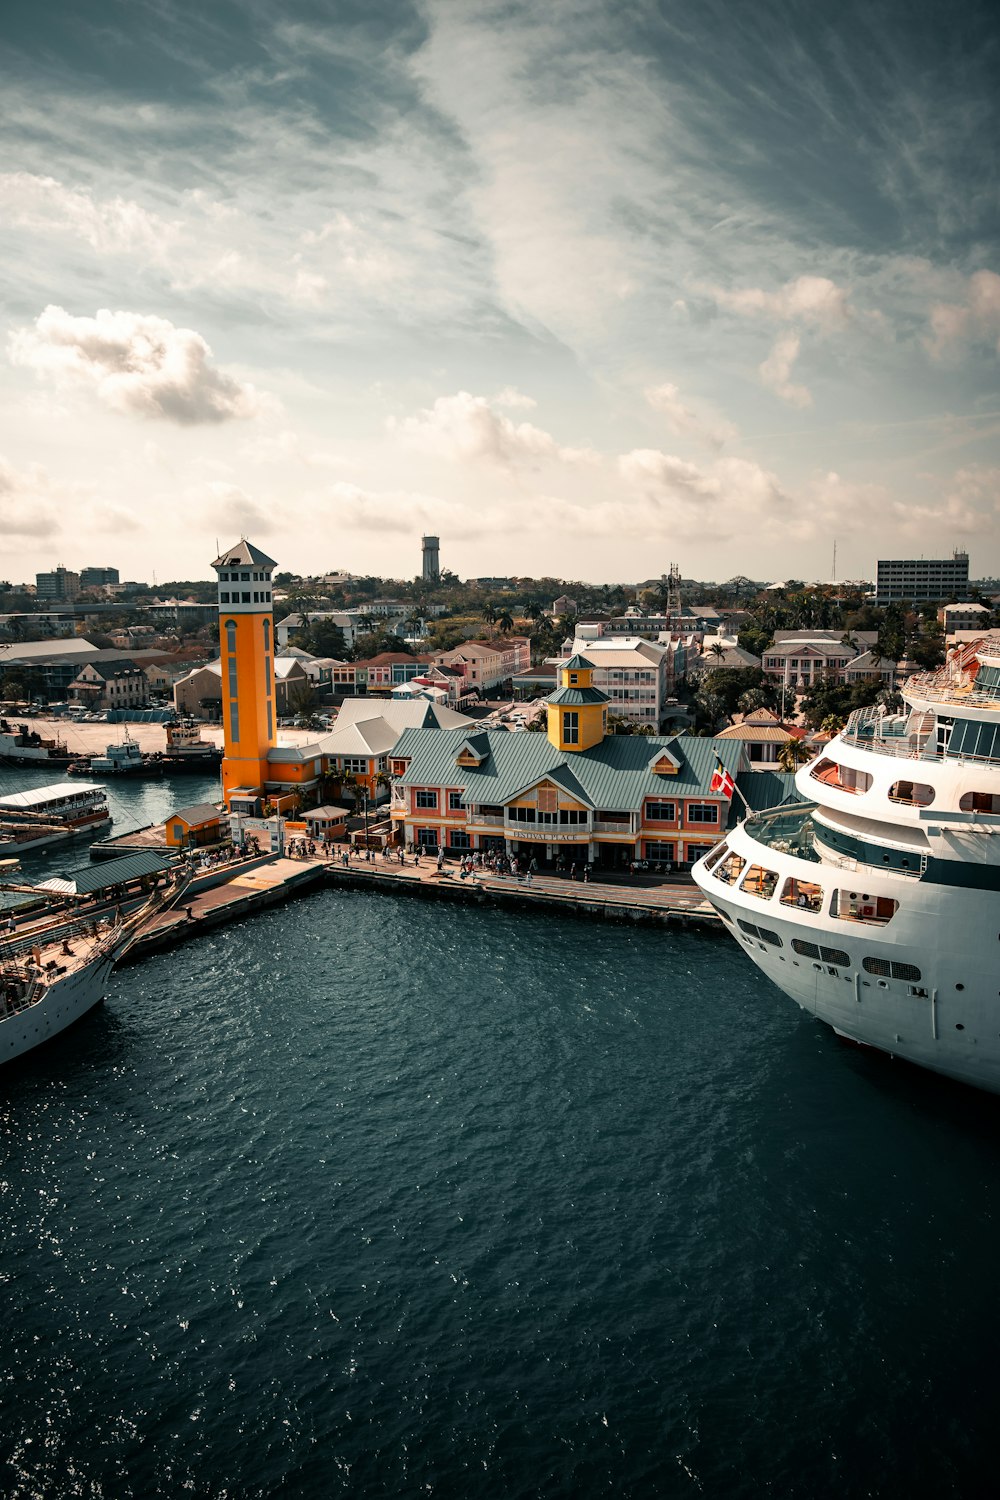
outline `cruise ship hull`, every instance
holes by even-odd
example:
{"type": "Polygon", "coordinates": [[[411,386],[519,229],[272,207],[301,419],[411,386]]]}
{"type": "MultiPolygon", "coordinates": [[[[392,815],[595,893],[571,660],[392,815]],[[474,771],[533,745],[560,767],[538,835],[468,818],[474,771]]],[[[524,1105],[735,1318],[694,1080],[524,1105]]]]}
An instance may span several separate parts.
{"type": "Polygon", "coordinates": [[[1000,975],[982,933],[1000,937],[1000,920],[996,891],[951,887],[875,870],[847,870],[817,863],[761,845],[742,825],[726,836],[729,853],[776,874],[777,883],[771,896],[759,899],[725,883],[708,855],[694,867],[694,879],[752,961],[790,998],[848,1039],[985,1090],[1000,1094],[1000,975]],[[877,899],[899,902],[896,913],[885,927],[828,915],[830,888],[835,886],[877,899]],[[823,884],[824,914],[782,903],[780,893],[788,879],[823,884]]]}

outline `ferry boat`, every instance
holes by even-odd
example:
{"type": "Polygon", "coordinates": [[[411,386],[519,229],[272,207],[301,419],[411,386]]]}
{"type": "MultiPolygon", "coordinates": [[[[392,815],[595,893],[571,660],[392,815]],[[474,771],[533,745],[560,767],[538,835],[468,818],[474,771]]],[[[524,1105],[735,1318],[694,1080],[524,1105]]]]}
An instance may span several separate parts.
{"type": "Polygon", "coordinates": [[[747,817],[693,867],[694,879],[756,965],[799,1005],[830,1025],[843,1037],[992,1092],[1000,1092],[1000,831],[1000,636],[989,636],[955,652],[943,669],[911,677],[902,688],[903,713],[858,709],[820,754],[796,773],[796,788],[804,801],[747,817]]]}
{"type": "Polygon", "coordinates": [[[191,721],[180,724],[168,725],[166,731],[166,748],[162,756],[163,770],[167,772],[209,773],[221,766],[223,752],[220,747],[203,738],[199,726],[191,721]]]}
{"type": "Polygon", "coordinates": [[[0,855],[17,855],[74,837],[100,832],[112,821],[105,788],[99,784],[64,782],[32,790],[0,796],[0,855]]]}
{"type": "Polygon", "coordinates": [[[64,768],[71,766],[83,759],[78,752],[70,751],[62,740],[43,737],[24,723],[14,728],[7,719],[0,718],[0,762],[16,766],[64,768]]]}
{"type": "Polygon", "coordinates": [[[108,978],[116,964],[157,913],[177,902],[191,877],[180,871],[173,873],[166,887],[153,891],[140,908],[124,917],[119,911],[109,921],[86,922],[60,915],[49,922],[0,937],[0,1064],[15,1060],[66,1029],[102,1001],[108,978]]]}

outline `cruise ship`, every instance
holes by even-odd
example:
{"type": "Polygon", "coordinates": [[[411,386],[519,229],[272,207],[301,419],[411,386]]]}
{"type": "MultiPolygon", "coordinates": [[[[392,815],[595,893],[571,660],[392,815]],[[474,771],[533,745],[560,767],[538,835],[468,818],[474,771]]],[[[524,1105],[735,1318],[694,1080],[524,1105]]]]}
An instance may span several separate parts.
{"type": "Polygon", "coordinates": [[[845,728],[795,775],[801,801],[747,817],[693,868],[702,892],[755,963],[780,989],[844,1037],[980,1088],[1000,1093],[1000,636],[989,636],[959,650],[942,669],[909,678],[902,690],[905,711],[897,714],[866,707],[852,714],[845,728]]]}

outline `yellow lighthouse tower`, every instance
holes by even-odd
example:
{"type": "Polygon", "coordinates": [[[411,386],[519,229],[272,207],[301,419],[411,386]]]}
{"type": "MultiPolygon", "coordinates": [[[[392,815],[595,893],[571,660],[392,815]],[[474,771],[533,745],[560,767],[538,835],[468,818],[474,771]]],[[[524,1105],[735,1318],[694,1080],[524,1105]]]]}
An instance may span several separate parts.
{"type": "Polygon", "coordinates": [[[574,752],[587,750],[602,741],[607,731],[607,695],[592,685],[593,663],[581,655],[575,655],[561,668],[561,687],[546,700],[548,740],[559,750],[574,752]]]}
{"type": "Polygon", "coordinates": [[[276,562],[244,539],[212,563],[218,575],[218,589],[224,742],[222,769],[223,796],[228,806],[234,790],[263,793],[268,773],[267,753],[275,745],[275,711],[272,588],[271,579],[276,562]]]}

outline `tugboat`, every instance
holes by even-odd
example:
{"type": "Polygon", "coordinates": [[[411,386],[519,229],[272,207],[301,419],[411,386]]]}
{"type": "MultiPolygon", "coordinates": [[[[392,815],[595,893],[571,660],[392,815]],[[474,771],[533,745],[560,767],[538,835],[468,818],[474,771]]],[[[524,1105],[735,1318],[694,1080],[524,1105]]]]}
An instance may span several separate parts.
{"type": "Polygon", "coordinates": [[[88,762],[78,762],[70,767],[70,773],[109,776],[162,776],[164,767],[161,756],[144,754],[136,741],[126,737],[122,742],[107,745],[103,756],[92,756],[88,762]]]}
{"type": "Polygon", "coordinates": [[[0,762],[23,767],[49,766],[60,769],[71,767],[84,759],[79,752],[70,751],[62,740],[44,738],[26,724],[20,724],[15,728],[4,718],[0,718],[0,762]]]}
{"type": "Polygon", "coordinates": [[[180,724],[169,725],[166,730],[166,748],[162,757],[163,770],[167,773],[191,773],[206,774],[218,769],[222,760],[223,750],[202,737],[200,729],[193,721],[188,720],[180,724]]]}

